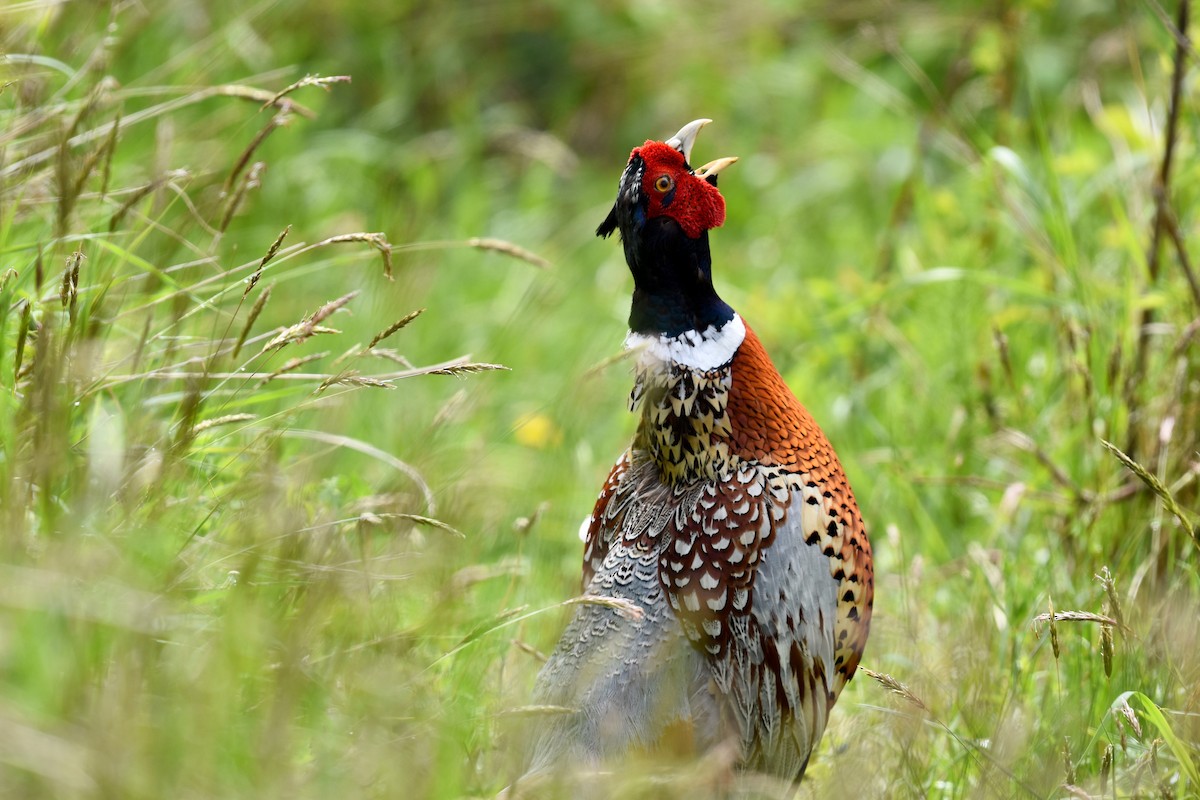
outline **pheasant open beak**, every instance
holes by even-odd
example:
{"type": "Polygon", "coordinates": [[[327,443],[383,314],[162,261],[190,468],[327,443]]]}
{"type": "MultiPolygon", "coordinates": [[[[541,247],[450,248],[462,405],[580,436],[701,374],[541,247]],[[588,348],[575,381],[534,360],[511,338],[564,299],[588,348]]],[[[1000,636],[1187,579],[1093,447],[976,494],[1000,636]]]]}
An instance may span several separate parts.
{"type": "MultiPolygon", "coordinates": [[[[682,153],[686,162],[690,163],[692,151],[699,131],[713,120],[702,118],[691,122],[681,128],[679,132],[665,142],[668,146],[672,147],[682,153]]],[[[698,177],[715,185],[717,176],[719,172],[738,160],[736,157],[724,157],[709,162],[692,172],[698,177]]]]}
{"type": "Polygon", "coordinates": [[[706,180],[714,181],[718,173],[730,165],[738,161],[738,157],[724,157],[711,161],[693,171],[696,176],[706,180]]]}
{"type": "Polygon", "coordinates": [[[692,149],[700,129],[713,120],[702,118],[691,122],[681,128],[679,132],[664,143],[677,150],[683,154],[685,161],[690,162],[692,149]]]}

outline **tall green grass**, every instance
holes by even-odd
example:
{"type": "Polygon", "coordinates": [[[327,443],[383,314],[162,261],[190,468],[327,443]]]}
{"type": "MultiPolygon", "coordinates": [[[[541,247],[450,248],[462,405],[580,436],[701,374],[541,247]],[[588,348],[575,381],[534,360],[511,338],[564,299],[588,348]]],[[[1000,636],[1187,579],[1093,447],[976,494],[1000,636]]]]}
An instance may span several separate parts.
{"type": "MultiPolygon", "coordinates": [[[[617,247],[592,239],[629,147],[702,114],[716,119],[698,146],[707,156],[741,155],[723,183],[730,219],[713,237],[720,291],[753,325],[845,461],[874,541],[879,594],[864,671],[843,697],[801,797],[1183,797],[1200,795],[1200,489],[1200,409],[1195,47],[1175,34],[1180,7],[1124,3],[811,4],[804,6],[514,4],[167,3],[148,6],[16,3],[0,11],[0,796],[21,797],[491,796],[518,772],[512,729],[538,720],[525,706],[541,654],[552,648],[579,585],[578,524],[632,428],[618,351],[630,284],[617,247]]],[[[615,779],[621,796],[704,796],[720,783],[720,769],[660,769],[644,759],[615,779]]]]}

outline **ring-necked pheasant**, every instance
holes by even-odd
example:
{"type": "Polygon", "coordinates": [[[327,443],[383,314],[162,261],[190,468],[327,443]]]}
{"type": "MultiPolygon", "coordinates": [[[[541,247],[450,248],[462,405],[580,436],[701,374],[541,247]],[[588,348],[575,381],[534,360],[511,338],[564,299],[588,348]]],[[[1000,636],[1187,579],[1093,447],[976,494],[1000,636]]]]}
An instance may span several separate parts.
{"type": "Polygon", "coordinates": [[[713,288],[708,231],[724,223],[726,205],[716,186],[718,173],[736,159],[720,159],[694,170],[688,164],[698,130],[710,120],[695,120],[666,142],[650,141],[632,151],[612,210],[596,233],[605,238],[618,229],[635,285],[626,346],[636,351],[636,379],[629,403],[642,411],[635,439],[611,471],[586,526],[582,584],[586,594],[617,598],[640,607],[642,615],[628,615],[603,605],[581,604],[538,679],[537,702],[575,709],[544,726],[537,736],[532,770],[596,766],[632,751],[653,751],[667,731],[688,730],[697,753],[732,741],[741,767],[794,781],[802,775],[840,691],[856,671],[867,637],[873,596],[872,554],[860,515],[841,465],[824,434],[781,379],[758,338],[713,288]]]}

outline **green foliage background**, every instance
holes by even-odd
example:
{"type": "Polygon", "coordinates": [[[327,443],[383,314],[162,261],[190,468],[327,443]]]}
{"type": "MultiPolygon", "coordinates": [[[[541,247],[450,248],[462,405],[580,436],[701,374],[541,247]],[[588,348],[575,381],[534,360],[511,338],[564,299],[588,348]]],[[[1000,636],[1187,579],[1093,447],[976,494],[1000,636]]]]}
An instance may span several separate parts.
{"type": "MultiPolygon", "coordinates": [[[[713,241],[719,291],[752,325],[839,450],[874,537],[877,607],[866,667],[843,696],[801,797],[1196,796],[1200,793],[1200,585],[1196,533],[1200,460],[1200,295],[1194,276],[1200,228],[1196,51],[1187,44],[1172,127],[1176,8],[1136,2],[564,2],[45,2],[18,0],[0,10],[0,796],[24,797],[490,797],[517,774],[511,741],[543,653],[553,646],[579,585],[578,525],[633,428],[619,349],[631,285],[617,245],[594,239],[630,147],[708,115],[696,158],[742,157],[721,179],[730,214],[713,241]],[[352,80],[275,94],[308,75],[352,80]],[[428,310],[370,349],[373,336],[420,308],[428,310]],[[1038,614],[1067,610],[1085,617],[1037,623],[1038,614]],[[1173,171],[1160,180],[1166,140],[1172,140],[1173,171]]],[[[619,796],[705,796],[720,780],[711,764],[664,772],[644,762],[616,777],[619,796]]]]}

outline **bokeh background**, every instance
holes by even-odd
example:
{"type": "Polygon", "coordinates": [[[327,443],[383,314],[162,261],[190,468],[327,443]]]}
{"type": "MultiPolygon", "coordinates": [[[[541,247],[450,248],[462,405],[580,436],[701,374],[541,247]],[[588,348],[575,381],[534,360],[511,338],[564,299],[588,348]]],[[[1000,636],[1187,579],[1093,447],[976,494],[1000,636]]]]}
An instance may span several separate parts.
{"type": "MultiPolygon", "coordinates": [[[[1183,4],[1121,0],[953,2],[443,2],[66,2],[15,0],[0,10],[0,795],[16,797],[490,797],[519,773],[516,729],[539,721],[528,692],[579,591],[579,524],[634,427],[620,348],[631,285],[618,245],[594,238],[631,147],[708,116],[695,157],[740,156],[722,178],[729,219],[712,237],[718,290],[755,327],[783,374],[837,446],[876,548],[877,610],[865,667],[843,696],[800,797],[1191,797],[1200,791],[1200,546],[1197,539],[1200,315],[1196,63],[1183,4]]],[[[647,756],[609,779],[614,796],[708,796],[721,786],[720,763],[664,765],[647,756]]]]}

